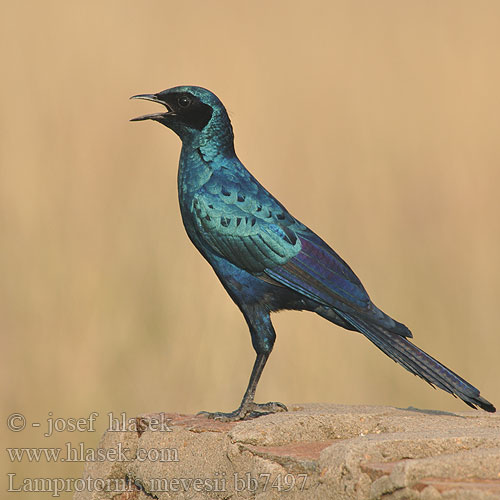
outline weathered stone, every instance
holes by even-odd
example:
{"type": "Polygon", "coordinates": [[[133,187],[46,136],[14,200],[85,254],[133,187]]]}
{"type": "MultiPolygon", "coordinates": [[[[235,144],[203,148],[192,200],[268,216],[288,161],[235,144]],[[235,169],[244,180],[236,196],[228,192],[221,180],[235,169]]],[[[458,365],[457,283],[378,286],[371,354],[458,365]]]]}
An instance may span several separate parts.
{"type": "Polygon", "coordinates": [[[247,498],[265,500],[285,497],[292,500],[307,499],[417,499],[421,500],[454,499],[487,499],[500,498],[500,416],[478,412],[449,413],[398,408],[312,404],[292,407],[290,412],[266,416],[246,422],[222,423],[199,417],[174,414],[163,414],[168,422],[167,430],[160,431],[147,428],[148,418],[160,418],[161,414],[139,416],[144,425],[136,432],[106,432],[99,446],[110,449],[120,446],[129,450],[126,461],[86,463],[84,478],[94,480],[99,478],[122,485],[122,491],[83,491],[75,494],[75,500],[107,499],[122,500],[210,499],[247,498]]]}

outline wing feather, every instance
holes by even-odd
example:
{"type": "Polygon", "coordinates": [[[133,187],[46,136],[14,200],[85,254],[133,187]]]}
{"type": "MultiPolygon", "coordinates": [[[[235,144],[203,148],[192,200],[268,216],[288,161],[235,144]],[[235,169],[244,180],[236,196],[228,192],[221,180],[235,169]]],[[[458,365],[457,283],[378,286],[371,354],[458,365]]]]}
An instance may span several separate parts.
{"type": "Polygon", "coordinates": [[[338,306],[340,301],[356,308],[366,308],[370,303],[369,297],[360,281],[344,261],[329,247],[315,235],[311,234],[300,234],[299,239],[301,243],[301,251],[282,266],[266,270],[266,274],[278,281],[289,286],[299,292],[327,306],[338,306]]]}
{"type": "MultiPolygon", "coordinates": [[[[202,190],[193,198],[193,211],[198,229],[213,250],[234,264],[252,273],[261,273],[267,268],[282,265],[299,252],[302,244],[298,239],[290,238],[280,222],[274,217],[270,208],[264,212],[265,218],[259,216],[258,204],[254,202],[255,211],[248,211],[253,206],[245,197],[243,202],[238,202],[238,197],[225,188],[222,192],[230,194],[214,194],[207,190],[202,190]]],[[[288,221],[293,224],[293,217],[288,221]]]]}
{"type": "Polygon", "coordinates": [[[346,311],[367,309],[371,302],[360,281],[346,263],[320,238],[289,214],[284,207],[259,185],[254,189],[243,189],[234,180],[221,186],[215,187],[209,183],[197,192],[193,200],[192,210],[199,233],[215,252],[233,264],[265,280],[270,278],[275,282],[284,285],[309,298],[330,307],[343,307],[346,311]]]}

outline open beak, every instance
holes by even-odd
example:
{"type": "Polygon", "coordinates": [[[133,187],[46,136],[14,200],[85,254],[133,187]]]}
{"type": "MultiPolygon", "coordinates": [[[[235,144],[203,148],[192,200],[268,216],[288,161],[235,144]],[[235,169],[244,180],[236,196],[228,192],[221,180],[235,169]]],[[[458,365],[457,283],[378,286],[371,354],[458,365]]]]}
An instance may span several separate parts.
{"type": "Polygon", "coordinates": [[[156,94],[141,94],[130,97],[130,99],[139,99],[146,100],[154,102],[161,104],[167,108],[167,111],[163,113],[156,113],[144,115],[132,119],[129,121],[137,121],[150,120],[148,119],[155,120],[159,120],[163,118],[168,115],[174,115],[173,111],[171,110],[166,102],[158,98],[156,94]]]}

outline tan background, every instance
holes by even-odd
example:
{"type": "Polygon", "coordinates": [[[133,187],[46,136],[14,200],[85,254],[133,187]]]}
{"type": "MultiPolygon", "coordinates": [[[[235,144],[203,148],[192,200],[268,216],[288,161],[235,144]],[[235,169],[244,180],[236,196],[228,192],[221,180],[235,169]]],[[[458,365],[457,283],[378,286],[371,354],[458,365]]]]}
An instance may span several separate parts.
{"type": "MultiPolygon", "coordinates": [[[[246,324],[209,268],[184,235],[177,204],[176,173],[180,142],[172,132],[154,123],[128,123],[128,118],[157,110],[153,104],[128,101],[129,95],[160,90],[180,84],[197,84],[214,90],[228,107],[235,129],[237,152],[248,168],[297,216],[330,243],[353,267],[378,305],[411,328],[417,343],[479,387],[486,398],[500,405],[499,367],[500,227],[499,221],[500,111],[500,4],[495,1],[344,1],[273,2],[61,1],[3,2],[0,31],[2,59],[0,133],[0,319],[3,353],[1,372],[3,413],[23,412],[30,421],[44,422],[50,410],[55,417],[81,417],[99,411],[99,431],[107,427],[105,412],[123,412],[233,410],[240,402],[254,357],[246,324]]],[[[462,411],[467,407],[398,367],[361,336],[346,332],[311,314],[288,312],[274,317],[278,340],[257,392],[258,401],[365,403],[462,411]]],[[[67,441],[95,446],[98,434],[63,434],[44,440],[37,429],[5,434],[6,446],[60,446],[67,441]]],[[[22,476],[79,476],[82,465],[24,463],[6,465],[22,476]]]]}

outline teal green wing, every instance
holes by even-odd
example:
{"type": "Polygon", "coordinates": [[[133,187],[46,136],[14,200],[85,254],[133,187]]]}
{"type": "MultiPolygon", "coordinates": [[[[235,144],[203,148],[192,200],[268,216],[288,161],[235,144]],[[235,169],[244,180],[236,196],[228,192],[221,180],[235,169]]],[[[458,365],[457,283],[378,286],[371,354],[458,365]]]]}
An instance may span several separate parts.
{"type": "Polygon", "coordinates": [[[244,270],[263,279],[292,289],[301,294],[327,306],[368,311],[370,300],[360,281],[346,263],[318,236],[289,214],[283,206],[256,181],[245,181],[245,189],[242,189],[239,182],[226,176],[224,180],[213,178],[196,193],[193,200],[192,209],[198,233],[211,251],[244,270]]]}
{"type": "Polygon", "coordinates": [[[262,273],[265,269],[283,265],[300,252],[302,244],[293,229],[298,223],[276,202],[265,200],[259,200],[259,186],[255,186],[254,194],[246,186],[244,194],[238,183],[227,182],[223,185],[213,182],[206,185],[194,195],[192,207],[198,231],[212,250],[233,264],[253,274],[262,273]]]}

